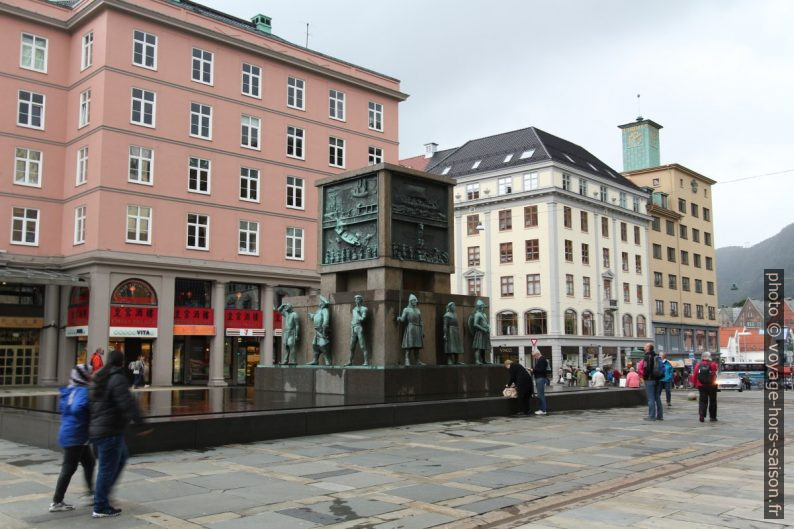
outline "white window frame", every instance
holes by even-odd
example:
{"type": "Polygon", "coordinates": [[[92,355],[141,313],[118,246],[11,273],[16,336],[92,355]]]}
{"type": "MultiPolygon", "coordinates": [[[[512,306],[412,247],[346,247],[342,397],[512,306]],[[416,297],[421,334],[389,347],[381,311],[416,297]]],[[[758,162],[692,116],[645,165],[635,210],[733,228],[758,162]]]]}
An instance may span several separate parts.
{"type": "Polygon", "coordinates": [[[90,113],[91,93],[91,89],[89,88],[80,93],[79,115],[78,118],[78,129],[87,126],[90,122],[90,113]]]}
{"type": "Polygon", "coordinates": [[[89,152],[89,148],[87,145],[78,149],[76,153],[76,175],[75,186],[79,186],[87,183],[88,160],[89,152]]]}
{"type": "Polygon", "coordinates": [[[261,99],[262,88],[261,77],[262,67],[249,63],[243,62],[241,68],[241,94],[258,99],[261,99]],[[246,77],[248,78],[248,84],[249,90],[245,91],[246,77]],[[250,70],[246,73],[246,67],[250,70]],[[257,89],[253,89],[254,85],[257,89]]]}
{"type": "Polygon", "coordinates": [[[153,186],[154,172],[154,149],[135,145],[130,145],[128,151],[128,182],[143,185],[153,186]],[[144,173],[144,167],[148,162],[148,181],[143,179],[144,173]],[[137,161],[135,172],[135,176],[133,176],[133,161],[137,161]]]}
{"type": "Polygon", "coordinates": [[[156,92],[135,87],[132,87],[131,92],[131,102],[130,123],[151,128],[155,128],[156,124],[156,102],[157,96],[156,92]],[[139,102],[140,107],[139,112],[141,120],[136,122],[134,119],[136,101],[139,102]],[[146,123],[146,109],[147,105],[151,105],[151,123],[146,123]],[[151,101],[147,101],[146,97],[149,93],[153,96],[151,101]],[[140,97],[136,97],[135,92],[136,90],[140,92],[140,97]]]}
{"type": "Polygon", "coordinates": [[[189,156],[188,161],[188,192],[209,195],[211,194],[211,160],[194,156],[189,156]],[[195,189],[191,187],[191,173],[195,170],[196,177],[195,179],[197,187],[195,189]],[[201,188],[202,175],[204,175],[206,179],[206,191],[202,191],[201,188]],[[202,168],[202,162],[206,162],[206,168],[202,168]]]}
{"type": "Polygon", "coordinates": [[[187,214],[186,231],[186,248],[192,250],[209,251],[210,247],[210,220],[209,215],[198,213],[190,212],[187,214]],[[205,245],[201,247],[198,243],[200,239],[200,233],[203,227],[205,245]],[[190,245],[191,233],[191,229],[194,232],[192,236],[194,240],[194,245],[190,245]],[[204,223],[200,222],[203,218],[204,223]],[[191,221],[191,217],[195,217],[191,221]]]}
{"type": "Polygon", "coordinates": [[[301,261],[305,260],[304,253],[304,229],[299,227],[286,227],[285,244],[285,258],[289,260],[297,260],[301,261]]]}
{"type": "Polygon", "coordinates": [[[291,209],[305,210],[304,199],[305,180],[303,178],[287,175],[286,194],[286,207],[291,209]]]}
{"type": "Polygon", "coordinates": [[[334,137],[329,137],[329,166],[333,167],[344,168],[345,166],[345,139],[334,137]],[[339,160],[341,157],[341,164],[339,164],[339,160]]]}
{"type": "Polygon", "coordinates": [[[21,68],[46,74],[48,70],[48,38],[30,33],[22,32],[20,39],[20,60],[19,64],[21,68]],[[40,69],[36,67],[36,54],[37,50],[43,52],[43,65],[40,69]],[[30,48],[30,64],[26,65],[24,61],[26,48],[30,48]],[[25,37],[29,37],[33,42],[25,43],[25,37]],[[42,45],[39,41],[44,41],[42,45]]]}
{"type": "Polygon", "coordinates": [[[208,140],[212,140],[212,116],[213,110],[211,106],[201,103],[190,101],[190,108],[189,136],[196,138],[208,140]],[[206,120],[207,132],[206,136],[201,134],[201,133],[205,118],[206,120]],[[198,133],[193,133],[194,123],[194,116],[196,119],[196,123],[195,123],[198,133]],[[205,109],[210,109],[208,114],[203,113],[205,109]],[[193,107],[197,105],[197,109],[193,107]]]}
{"type": "Polygon", "coordinates": [[[244,255],[259,256],[259,222],[255,221],[241,220],[238,223],[238,255],[244,255]],[[245,248],[240,246],[242,234],[246,234],[245,243],[245,248]],[[253,241],[254,251],[251,250],[251,235],[253,235],[253,241]],[[255,229],[251,229],[253,226],[255,229]]]}
{"type": "Polygon", "coordinates": [[[81,40],[82,45],[81,48],[81,71],[82,71],[92,66],[93,60],[93,44],[94,38],[93,31],[89,31],[88,33],[84,34],[81,40]]]}
{"type": "Polygon", "coordinates": [[[305,111],[306,96],[305,92],[306,84],[305,80],[295,77],[289,76],[287,84],[287,107],[305,111]],[[291,99],[293,102],[289,103],[291,99]]]}
{"type": "Polygon", "coordinates": [[[384,159],[383,150],[382,148],[374,146],[368,146],[368,165],[376,165],[383,162],[384,159]]]}
{"type": "Polygon", "coordinates": [[[286,156],[292,158],[303,160],[305,160],[305,151],[304,147],[305,133],[305,129],[289,125],[287,126],[286,149],[286,156]]]}
{"type": "Polygon", "coordinates": [[[466,195],[466,200],[475,200],[480,198],[480,183],[470,183],[466,185],[465,189],[466,195]]]}
{"type": "Polygon", "coordinates": [[[243,201],[259,203],[260,191],[260,172],[258,169],[247,167],[240,167],[239,199],[243,201]],[[243,183],[245,183],[245,190],[247,196],[243,196],[243,183]],[[250,198],[253,193],[254,198],[250,198]],[[253,187],[251,183],[255,184],[253,187]]]}
{"type": "Polygon", "coordinates": [[[211,86],[213,86],[214,72],[214,53],[210,51],[195,47],[192,47],[191,54],[191,80],[195,82],[211,86]],[[205,74],[208,74],[209,80],[204,80],[205,74]],[[198,78],[195,77],[198,70],[198,78]],[[208,64],[208,70],[205,68],[208,64]],[[196,55],[198,51],[199,56],[196,55]]]}
{"type": "Polygon", "coordinates": [[[13,178],[13,184],[23,186],[41,188],[42,184],[44,154],[43,151],[22,147],[16,147],[15,152],[13,178]],[[18,180],[20,163],[23,164],[23,178],[18,180]],[[38,153],[38,160],[34,159],[31,155],[34,153],[38,153]],[[35,167],[35,181],[32,180],[33,170],[35,167]]]}
{"type": "Polygon", "coordinates": [[[75,208],[74,219],[74,232],[73,245],[80,245],[85,243],[86,221],[86,205],[82,205],[75,208]]]}
{"type": "Polygon", "coordinates": [[[152,235],[152,227],[153,209],[148,206],[135,205],[127,204],[127,211],[125,229],[125,242],[133,244],[151,245],[152,235]],[[129,234],[130,220],[134,220],[136,239],[130,239],[129,234]],[[140,237],[143,231],[141,227],[145,221],[146,225],[146,239],[140,237]],[[145,209],[149,215],[142,214],[145,209]]]}
{"type": "Polygon", "coordinates": [[[523,174],[524,191],[528,191],[538,189],[539,185],[539,177],[538,172],[531,172],[523,174]]]}
{"type": "Polygon", "coordinates": [[[533,149],[529,149],[522,152],[519,158],[520,159],[526,159],[532,157],[535,151],[534,147],[533,149]]]}
{"type": "Polygon", "coordinates": [[[241,115],[241,147],[259,151],[261,148],[261,118],[245,114],[241,115]],[[247,145],[245,142],[246,136],[248,140],[247,145]]]}
{"type": "Polygon", "coordinates": [[[133,29],[132,63],[133,65],[152,70],[157,70],[157,55],[158,47],[157,45],[158,39],[157,35],[140,30],[133,29]],[[137,44],[140,44],[141,48],[141,56],[142,62],[136,62],[135,57],[137,44]],[[152,65],[150,66],[146,64],[147,52],[150,48],[152,52],[152,65]],[[154,43],[147,42],[147,37],[153,37],[154,43]],[[136,33],[141,33],[142,40],[138,40],[136,33]]]}
{"type": "Polygon", "coordinates": [[[383,104],[372,101],[368,101],[368,129],[383,132],[384,130],[384,108],[383,104]]]}
{"type": "Polygon", "coordinates": [[[508,176],[499,178],[497,182],[498,186],[498,194],[503,195],[512,194],[513,180],[512,176],[508,176]]]}
{"type": "Polygon", "coordinates": [[[14,206],[12,209],[12,215],[10,243],[13,245],[30,246],[38,246],[39,238],[39,223],[41,216],[40,209],[14,206]],[[15,240],[14,235],[14,227],[18,221],[20,225],[21,240],[15,240]],[[34,240],[31,243],[25,240],[31,226],[33,227],[34,240]],[[29,212],[35,212],[35,215],[29,216],[29,212]]]}
{"type": "Polygon", "coordinates": [[[345,113],[345,93],[334,89],[329,89],[329,118],[343,122],[346,120],[345,113]]]}
{"type": "Polygon", "coordinates": [[[562,189],[568,191],[572,190],[571,189],[571,175],[567,173],[563,173],[562,176],[562,189]]]}
{"type": "Polygon", "coordinates": [[[17,111],[17,115],[16,117],[18,126],[40,130],[44,130],[45,126],[46,106],[46,95],[27,90],[18,90],[17,111]],[[34,107],[40,107],[40,126],[33,125],[33,113],[32,111],[34,107]],[[27,112],[28,118],[27,122],[21,122],[20,120],[21,108],[23,104],[27,106],[27,112]],[[23,100],[22,94],[29,94],[29,99],[23,100]],[[41,98],[41,103],[34,101],[37,96],[41,98]]]}

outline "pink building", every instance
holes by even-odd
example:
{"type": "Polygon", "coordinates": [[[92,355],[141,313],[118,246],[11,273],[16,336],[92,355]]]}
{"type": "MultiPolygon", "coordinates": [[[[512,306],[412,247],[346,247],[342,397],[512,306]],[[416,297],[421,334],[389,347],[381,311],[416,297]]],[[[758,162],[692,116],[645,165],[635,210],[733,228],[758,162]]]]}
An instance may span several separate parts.
{"type": "Polygon", "coordinates": [[[272,312],[282,297],[319,288],[316,266],[316,179],[369,164],[398,161],[398,103],[406,98],[397,80],[284,41],[271,33],[271,20],[262,14],[245,21],[185,0],[137,0],[133,3],[110,0],[77,1],[7,0],[1,4],[0,92],[6,94],[0,107],[0,235],[0,257],[5,265],[0,271],[0,385],[65,382],[70,368],[98,347],[123,349],[128,362],[142,354],[150,365],[147,382],[158,384],[249,384],[252,365],[277,361],[279,325],[272,312]]]}

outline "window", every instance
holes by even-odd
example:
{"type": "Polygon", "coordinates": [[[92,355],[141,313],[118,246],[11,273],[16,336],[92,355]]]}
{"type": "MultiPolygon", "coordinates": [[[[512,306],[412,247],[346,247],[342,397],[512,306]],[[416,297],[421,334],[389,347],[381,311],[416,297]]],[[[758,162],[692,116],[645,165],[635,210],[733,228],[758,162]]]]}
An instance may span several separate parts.
{"type": "Polygon", "coordinates": [[[644,316],[638,314],[636,323],[637,329],[637,337],[646,337],[646,320],[644,316]]]}
{"type": "Polygon", "coordinates": [[[139,66],[151,69],[157,69],[157,38],[155,35],[136,30],[133,32],[133,64],[139,66]]]}
{"type": "Polygon", "coordinates": [[[604,268],[610,268],[610,253],[608,248],[603,248],[602,250],[603,264],[604,268]]]}
{"type": "Polygon", "coordinates": [[[675,248],[671,247],[667,247],[667,260],[670,262],[675,262],[676,260],[676,252],[675,248]]]}
{"type": "Polygon", "coordinates": [[[515,312],[508,311],[497,314],[497,326],[496,333],[499,335],[513,335],[517,334],[517,316],[515,312]]]}
{"type": "Polygon", "coordinates": [[[681,264],[684,265],[689,265],[689,256],[688,251],[682,250],[681,251],[681,264]]]}
{"type": "Polygon", "coordinates": [[[637,285],[636,288],[636,297],[638,305],[643,303],[643,289],[642,285],[637,285]]]}
{"type": "Polygon", "coordinates": [[[192,48],[192,80],[198,82],[211,85],[213,82],[213,53],[208,51],[197,48],[192,48]]]}
{"type": "Polygon", "coordinates": [[[370,129],[383,132],[383,105],[379,103],[369,101],[368,106],[368,125],[370,129]]]}
{"type": "Polygon", "coordinates": [[[474,170],[472,169],[477,169],[480,165],[482,160],[477,160],[472,164],[471,169],[474,170]]]}
{"type": "Polygon", "coordinates": [[[678,209],[680,213],[686,214],[687,212],[685,199],[679,198],[678,201],[678,209]]]}
{"type": "Polygon", "coordinates": [[[658,178],[653,178],[652,181],[652,186],[655,187],[659,186],[660,184],[660,179],[658,178]]]}
{"type": "Polygon", "coordinates": [[[683,316],[686,318],[691,318],[691,304],[689,303],[683,303],[683,316]]]}
{"type": "Polygon", "coordinates": [[[586,211],[581,211],[580,214],[580,223],[581,231],[587,233],[589,229],[588,222],[588,212],[586,211]]]}
{"type": "Polygon", "coordinates": [[[620,192],[619,195],[619,204],[621,208],[627,209],[627,196],[625,192],[620,192]]]}
{"type": "Polygon", "coordinates": [[[506,155],[503,161],[503,163],[507,163],[511,161],[514,155],[512,154],[514,153],[509,153],[511,154],[506,155]]]}
{"type": "Polygon", "coordinates": [[[662,300],[655,300],[655,314],[658,315],[664,315],[664,301],[662,300]]]}
{"type": "Polygon", "coordinates": [[[604,331],[604,336],[614,336],[614,315],[610,312],[605,312],[603,317],[604,331]]]}
{"type": "Polygon", "coordinates": [[[675,232],[674,228],[675,226],[674,222],[670,220],[666,220],[666,231],[667,235],[675,236],[675,232]]]}
{"type": "Polygon", "coordinates": [[[654,272],[654,286],[657,287],[662,288],[663,286],[663,274],[660,272],[654,272]]]}
{"type": "Polygon", "coordinates": [[[15,163],[14,184],[28,186],[41,187],[41,183],[43,156],[41,151],[25,148],[15,148],[15,163]]]}
{"type": "Polygon", "coordinates": [[[696,305],[696,315],[697,319],[704,319],[704,309],[703,305],[696,305]]]}
{"type": "Polygon", "coordinates": [[[524,191],[527,191],[537,189],[539,184],[538,176],[538,172],[532,172],[524,174],[523,179],[524,187],[524,191]]]}
{"type": "Polygon", "coordinates": [[[571,208],[567,206],[563,206],[563,215],[564,227],[567,228],[572,228],[571,208]]]}
{"type": "Polygon", "coordinates": [[[629,254],[626,252],[621,252],[621,265],[622,269],[625,273],[629,271],[629,254]]]}
{"type": "Polygon", "coordinates": [[[640,201],[639,197],[633,197],[633,211],[638,212],[640,212],[640,201]]]}
{"type": "Polygon", "coordinates": [[[480,265],[480,246],[472,246],[467,248],[468,258],[468,266],[472,267],[480,265]]]}
{"type": "Polygon", "coordinates": [[[383,152],[382,148],[371,146],[368,149],[368,161],[369,165],[375,165],[383,162],[383,152]]]}
{"type": "Polygon", "coordinates": [[[703,207],[702,210],[702,216],[704,221],[710,221],[710,210],[707,208],[703,207]]]}
{"type": "Polygon", "coordinates": [[[209,250],[209,216],[201,214],[188,213],[187,218],[187,249],[209,250]]]}
{"type": "Polygon", "coordinates": [[[701,255],[699,254],[693,254],[693,261],[694,267],[699,268],[701,267],[701,255]]]}
{"type": "Polygon", "coordinates": [[[699,243],[700,241],[700,231],[697,229],[692,228],[692,241],[696,243],[699,243]]]}
{"type": "Polygon", "coordinates": [[[589,245],[586,243],[582,243],[581,246],[581,254],[582,264],[585,265],[589,265],[589,245]]]}
{"type": "Polygon", "coordinates": [[[481,279],[478,275],[477,277],[467,278],[467,291],[468,295],[472,295],[479,296],[481,293],[481,279]]]}
{"type": "Polygon", "coordinates": [[[38,246],[39,224],[39,209],[19,207],[12,207],[12,230],[11,243],[21,245],[38,246]]]}
{"type": "Polygon", "coordinates": [[[602,202],[607,202],[608,199],[607,188],[606,186],[600,186],[599,193],[599,197],[602,202]]]}
{"type": "Polygon", "coordinates": [[[257,66],[246,63],[242,63],[242,74],[241,93],[250,97],[261,98],[261,68],[257,66]]]}
{"type": "Polygon", "coordinates": [[[151,208],[145,206],[127,205],[127,223],[126,242],[130,243],[147,244],[151,244],[151,235],[150,231],[151,221],[151,208]]]}
{"type": "Polygon", "coordinates": [[[261,122],[260,118],[247,115],[241,115],[241,146],[244,147],[259,150],[260,146],[260,128],[261,122]]]}
{"type": "Polygon", "coordinates": [[[584,278],[583,276],[583,297],[588,298],[592,297],[591,296],[591,286],[590,277],[585,276],[584,278]]]}
{"type": "Polygon", "coordinates": [[[677,289],[677,276],[673,274],[668,274],[668,288],[673,289],[673,290],[677,289]]]}
{"type": "Polygon", "coordinates": [[[513,287],[513,276],[501,276],[500,279],[500,286],[501,296],[506,297],[512,297],[514,292],[513,287]]]}
{"type": "Polygon", "coordinates": [[[661,228],[660,219],[659,217],[653,216],[651,226],[654,231],[660,231],[661,228]]]}
{"type": "Polygon", "coordinates": [[[444,168],[441,174],[443,175],[447,175],[451,169],[451,166],[448,166],[444,168]]]}
{"type": "Polygon", "coordinates": [[[345,121],[345,93],[330,88],[329,93],[329,117],[336,120],[345,121]]]}
{"type": "Polygon", "coordinates": [[[588,184],[587,180],[583,178],[579,178],[579,194],[582,195],[587,196],[588,184]]]}
{"type": "Polygon", "coordinates": [[[129,146],[129,162],[128,181],[135,183],[152,185],[153,175],[153,149],[136,146],[129,146]]]}
{"type": "Polygon", "coordinates": [[[542,334],[547,334],[547,313],[544,311],[536,309],[537,310],[531,310],[525,313],[525,323],[527,334],[533,335],[542,334]]]}
{"type": "Polygon", "coordinates": [[[693,203],[690,204],[691,208],[691,215],[696,218],[698,217],[698,205],[693,203]]]}
{"type": "Polygon", "coordinates": [[[573,274],[566,274],[566,295],[570,296],[574,296],[574,278],[573,274]]]}
{"type": "Polygon", "coordinates": [[[577,334],[577,315],[575,311],[571,309],[567,309],[564,314],[564,333],[567,335],[573,335],[577,334]]]}
{"type": "Polygon", "coordinates": [[[189,172],[188,191],[209,194],[210,192],[210,172],[211,164],[210,160],[194,157],[189,157],[189,172]]]}
{"type": "Polygon", "coordinates": [[[712,244],[711,232],[704,232],[704,244],[708,246],[711,246],[712,244]]]}
{"type": "Polygon", "coordinates": [[[524,214],[525,228],[534,227],[538,226],[538,206],[526,206],[524,209],[524,214]]]}
{"type": "Polygon", "coordinates": [[[499,195],[503,195],[512,193],[512,177],[503,177],[498,179],[498,191],[499,195]]]}
{"type": "Polygon", "coordinates": [[[695,286],[695,292],[699,294],[703,294],[703,287],[702,280],[700,279],[696,279],[694,280],[695,286]]]}
{"type": "Polygon", "coordinates": [[[210,106],[197,103],[191,103],[190,122],[190,136],[206,139],[211,139],[211,131],[212,109],[210,106]]]}
{"type": "Polygon", "coordinates": [[[20,90],[18,93],[18,104],[17,125],[25,127],[40,129],[44,129],[45,105],[45,95],[28,91],[20,90]]]}
{"type": "Polygon", "coordinates": [[[504,264],[513,262],[513,252],[512,243],[508,242],[509,243],[500,243],[500,263],[504,264]]]}
{"type": "Polygon", "coordinates": [[[74,185],[78,186],[87,182],[88,156],[89,149],[87,145],[77,150],[76,184],[74,185]]]}
{"type": "Polygon", "coordinates": [[[601,219],[601,229],[602,237],[604,237],[608,238],[609,236],[609,222],[607,217],[602,216],[601,219]]]}
{"type": "Polygon", "coordinates": [[[74,221],[74,231],[73,244],[77,245],[85,243],[85,238],[86,206],[79,206],[75,208],[74,221]]]}
{"type": "Polygon", "coordinates": [[[303,228],[293,227],[286,227],[286,252],[285,257],[288,259],[303,260],[303,248],[304,232],[303,228]]]}
{"type": "Polygon", "coordinates": [[[287,100],[287,106],[293,108],[303,110],[305,109],[304,94],[305,83],[303,80],[292,77],[288,77],[287,100]]]}
{"type": "Polygon", "coordinates": [[[622,316],[623,332],[623,337],[631,337],[633,334],[633,320],[631,315],[627,314],[622,316]]]}
{"type": "Polygon", "coordinates": [[[498,212],[499,224],[499,231],[505,231],[512,229],[512,210],[501,210],[498,212]]]}
{"type": "Polygon", "coordinates": [[[466,194],[467,200],[475,200],[479,198],[480,192],[480,186],[478,182],[473,184],[466,184],[466,194]]]}
{"type": "Polygon", "coordinates": [[[81,71],[91,66],[93,61],[93,40],[94,42],[93,32],[89,32],[82,37],[81,60],[81,71]]]}
{"type": "Polygon", "coordinates": [[[259,223],[253,221],[239,220],[239,244],[238,253],[245,255],[258,255],[259,223]]]}
{"type": "Polygon", "coordinates": [[[564,240],[564,253],[565,261],[569,262],[573,262],[573,256],[572,241],[568,240],[564,240]]]}
{"type": "Polygon", "coordinates": [[[44,73],[47,73],[47,57],[48,39],[27,33],[22,33],[21,42],[20,67],[44,73]]]}
{"type": "Polygon", "coordinates": [[[329,166],[344,168],[345,164],[345,140],[340,138],[329,137],[329,166]]]}
{"type": "Polygon", "coordinates": [[[595,331],[594,320],[592,312],[588,311],[584,311],[582,314],[582,335],[589,336],[595,336],[595,331]]]}
{"type": "Polygon", "coordinates": [[[80,104],[79,109],[78,128],[88,125],[90,118],[90,110],[91,90],[89,89],[84,91],[80,95],[80,104]]]}
{"type": "Polygon", "coordinates": [[[681,224],[680,226],[679,224],[679,237],[682,239],[686,240],[688,237],[688,229],[686,225],[681,224]]]}
{"type": "Polygon", "coordinates": [[[612,299],[611,288],[611,279],[604,279],[603,284],[604,295],[605,299],[610,300],[612,299]]]}
{"type": "Polygon", "coordinates": [[[245,167],[241,167],[240,174],[240,200],[258,202],[259,176],[259,170],[245,167]]]}
{"type": "Polygon", "coordinates": [[[292,126],[287,126],[287,142],[286,153],[288,157],[304,159],[304,137],[305,133],[303,129],[292,126]]]}
{"type": "Polygon", "coordinates": [[[304,209],[304,179],[292,176],[287,176],[287,195],[286,206],[289,208],[300,209],[304,209]]]}
{"type": "Polygon", "coordinates": [[[715,287],[714,282],[708,281],[707,284],[707,294],[710,295],[714,295],[715,289],[715,287]]]}
{"type": "Polygon", "coordinates": [[[705,268],[708,270],[713,270],[713,258],[711,257],[705,257],[705,268]]]}
{"type": "Polygon", "coordinates": [[[526,276],[527,282],[527,295],[540,295],[541,291],[540,274],[529,274],[526,276]]]}
{"type": "Polygon", "coordinates": [[[526,261],[535,261],[539,260],[539,239],[531,239],[525,241],[525,257],[526,261]]]}
{"type": "Polygon", "coordinates": [[[625,222],[621,222],[620,227],[620,233],[621,241],[626,242],[627,242],[628,239],[627,234],[627,225],[625,222]]]}
{"type": "Polygon", "coordinates": [[[641,255],[635,255],[635,271],[638,275],[642,273],[642,260],[641,255]]]}
{"type": "Polygon", "coordinates": [[[661,245],[657,244],[652,244],[653,257],[657,259],[661,259],[661,253],[662,255],[661,249],[661,245]]]}
{"type": "Polygon", "coordinates": [[[562,179],[562,186],[563,190],[570,191],[571,185],[571,178],[570,174],[564,173],[563,172],[562,179]]]}
{"type": "Polygon", "coordinates": [[[478,227],[480,226],[479,214],[473,215],[467,215],[467,235],[478,235],[479,233],[478,227]]]}
{"type": "Polygon", "coordinates": [[[688,277],[682,276],[682,290],[688,292],[690,291],[690,278],[688,277]]]}
{"type": "Polygon", "coordinates": [[[531,158],[535,151],[535,149],[530,149],[522,152],[520,156],[520,159],[526,159],[531,158]]]}
{"type": "Polygon", "coordinates": [[[151,127],[155,127],[155,117],[156,97],[154,92],[136,88],[132,88],[131,116],[130,123],[151,127]]]}

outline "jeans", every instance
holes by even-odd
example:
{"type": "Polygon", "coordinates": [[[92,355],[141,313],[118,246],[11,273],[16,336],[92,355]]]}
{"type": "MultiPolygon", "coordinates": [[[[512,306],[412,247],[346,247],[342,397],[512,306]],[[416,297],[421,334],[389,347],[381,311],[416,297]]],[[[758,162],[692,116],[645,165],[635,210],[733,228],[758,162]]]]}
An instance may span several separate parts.
{"type": "Polygon", "coordinates": [[[144,386],[144,377],[143,373],[138,373],[140,374],[133,374],[133,386],[136,388],[144,386]]]}
{"type": "Polygon", "coordinates": [[[648,404],[648,417],[653,420],[659,419],[663,419],[663,408],[661,402],[661,392],[662,386],[660,381],[647,379],[645,381],[646,393],[648,404]]]}
{"type": "Polygon", "coordinates": [[[701,418],[705,418],[707,410],[710,418],[715,420],[717,417],[717,390],[716,386],[709,387],[699,386],[699,415],[701,418]]]}
{"type": "Polygon", "coordinates": [[[545,395],[545,388],[549,383],[548,379],[544,377],[538,377],[535,379],[536,389],[539,400],[539,409],[544,412],[547,411],[545,395]]]}
{"type": "Polygon", "coordinates": [[[93,474],[95,462],[91,447],[87,445],[64,446],[64,456],[63,461],[53,497],[53,503],[58,503],[62,502],[73,475],[77,469],[79,463],[82,465],[87,486],[90,492],[93,490],[93,474]]]}
{"type": "Polygon", "coordinates": [[[128,458],[128,450],[123,435],[92,439],[98,460],[98,469],[95,489],[94,512],[106,511],[110,507],[108,497],[111,490],[120,476],[128,458]]]}
{"type": "Polygon", "coordinates": [[[665,381],[661,382],[661,383],[666,395],[666,402],[669,406],[671,403],[671,392],[672,380],[668,380],[670,381],[665,381]]]}

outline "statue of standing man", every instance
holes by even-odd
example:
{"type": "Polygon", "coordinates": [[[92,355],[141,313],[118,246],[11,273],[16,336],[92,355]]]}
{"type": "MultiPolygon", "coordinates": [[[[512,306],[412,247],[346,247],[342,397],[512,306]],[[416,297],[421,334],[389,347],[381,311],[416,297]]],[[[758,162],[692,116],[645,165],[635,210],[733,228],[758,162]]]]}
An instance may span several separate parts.
{"type": "Polygon", "coordinates": [[[404,365],[409,367],[412,363],[411,355],[413,355],[413,362],[419,366],[425,365],[419,359],[419,352],[423,345],[423,341],[424,333],[420,310],[418,308],[418,299],[413,293],[409,297],[409,305],[403,309],[402,315],[397,317],[397,321],[406,324],[401,346],[405,351],[404,365]]]}
{"type": "Polygon", "coordinates": [[[328,333],[330,322],[329,301],[322,296],[319,296],[319,306],[317,312],[308,314],[312,321],[315,334],[312,344],[313,348],[314,360],[307,365],[318,365],[320,356],[322,356],[326,366],[332,363],[330,354],[328,350],[329,346],[329,337],[328,333]]]}
{"type": "Polygon", "coordinates": [[[360,347],[363,354],[363,366],[369,366],[369,352],[367,348],[364,333],[364,323],[367,317],[368,310],[363,304],[363,297],[360,295],[354,295],[354,306],[352,310],[350,348],[350,357],[347,366],[353,365],[353,358],[357,343],[360,347]]]}
{"type": "Polygon", "coordinates": [[[458,323],[455,311],[456,306],[454,302],[447,303],[447,311],[443,317],[443,329],[444,351],[447,357],[447,365],[460,364],[459,355],[463,353],[463,346],[458,323]]]}
{"type": "Polygon", "coordinates": [[[299,340],[299,319],[298,314],[294,312],[291,304],[285,303],[280,306],[277,310],[282,313],[283,319],[283,327],[282,338],[286,351],[286,355],[282,365],[295,364],[292,360],[292,355],[296,347],[299,340]]]}
{"type": "Polygon", "coordinates": [[[475,310],[471,315],[469,319],[469,330],[474,336],[472,344],[475,354],[475,365],[486,364],[489,362],[483,356],[491,349],[490,339],[490,328],[485,310],[485,303],[481,300],[477,300],[475,306],[475,310]]]}

